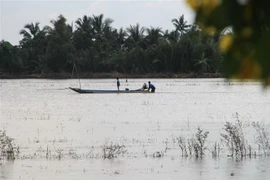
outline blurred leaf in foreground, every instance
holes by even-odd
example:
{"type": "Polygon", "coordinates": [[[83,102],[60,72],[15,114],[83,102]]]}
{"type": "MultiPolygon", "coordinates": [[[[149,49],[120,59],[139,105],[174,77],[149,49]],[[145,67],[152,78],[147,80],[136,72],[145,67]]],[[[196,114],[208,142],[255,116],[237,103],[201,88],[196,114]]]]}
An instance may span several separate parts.
{"type": "Polygon", "coordinates": [[[218,39],[220,52],[224,54],[223,67],[223,74],[228,78],[264,80],[265,85],[270,85],[270,50],[268,50],[270,43],[270,1],[258,0],[185,0],[196,13],[195,23],[199,25],[205,33],[215,33],[218,39]]]}

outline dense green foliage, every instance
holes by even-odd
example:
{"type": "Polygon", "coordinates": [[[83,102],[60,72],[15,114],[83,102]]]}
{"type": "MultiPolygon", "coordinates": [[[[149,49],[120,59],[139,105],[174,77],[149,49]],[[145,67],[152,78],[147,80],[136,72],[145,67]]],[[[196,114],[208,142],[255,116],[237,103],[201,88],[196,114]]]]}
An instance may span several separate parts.
{"type": "Polygon", "coordinates": [[[80,72],[108,72],[131,73],[212,73],[220,72],[220,66],[222,59],[217,47],[217,39],[212,35],[207,35],[203,34],[197,25],[188,25],[184,19],[184,15],[172,20],[175,29],[171,31],[156,27],[145,28],[140,26],[139,24],[131,25],[125,29],[116,29],[112,26],[113,20],[109,18],[104,18],[103,14],[97,16],[93,15],[92,17],[84,16],[80,18],[73,25],[68,24],[66,19],[61,15],[55,20],[51,20],[51,26],[45,26],[42,30],[37,23],[27,24],[20,32],[22,39],[19,46],[12,46],[8,41],[0,41],[0,72],[11,73],[24,73],[31,74],[36,73],[71,72],[73,67],[73,63],[75,63],[80,72]]]}

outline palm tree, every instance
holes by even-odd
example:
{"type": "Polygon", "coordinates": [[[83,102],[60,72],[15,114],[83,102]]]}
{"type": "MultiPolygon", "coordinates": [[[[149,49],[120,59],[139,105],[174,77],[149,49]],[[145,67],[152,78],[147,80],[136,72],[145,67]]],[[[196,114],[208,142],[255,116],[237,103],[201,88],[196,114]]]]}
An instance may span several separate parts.
{"type": "Polygon", "coordinates": [[[144,27],[140,28],[140,26],[137,22],[137,24],[133,26],[131,24],[130,27],[126,28],[128,34],[128,38],[127,41],[129,48],[130,46],[133,47],[139,45],[139,43],[141,43],[144,37],[144,33],[145,29],[144,27]]]}
{"type": "Polygon", "coordinates": [[[127,35],[128,35],[126,31],[121,27],[117,32],[116,30],[116,42],[120,49],[123,49],[121,50],[125,49],[125,42],[127,35]]]}
{"type": "Polygon", "coordinates": [[[39,24],[41,23],[37,22],[34,24],[32,23],[28,24],[27,24],[23,27],[25,28],[21,30],[20,32],[21,36],[22,34],[25,40],[30,40],[37,36],[37,35],[40,31],[39,24]]]}
{"type": "Polygon", "coordinates": [[[103,32],[106,28],[110,28],[112,23],[113,23],[113,20],[109,18],[107,18],[104,20],[103,21],[104,16],[105,15],[101,14],[97,16],[93,15],[92,22],[93,27],[96,34],[102,34],[103,32]]]}
{"type": "Polygon", "coordinates": [[[195,25],[192,25],[183,38],[190,42],[192,44],[196,44],[202,40],[202,33],[200,29],[199,30],[199,26],[194,24],[195,25]]]}
{"type": "Polygon", "coordinates": [[[176,71],[177,66],[175,65],[178,58],[177,57],[178,52],[179,54],[178,45],[180,41],[180,33],[176,30],[170,31],[166,30],[164,33],[164,36],[163,36],[167,43],[164,44],[168,44],[164,47],[167,47],[167,59],[165,60],[167,65],[166,64],[167,70],[172,71],[176,71]]]}
{"type": "Polygon", "coordinates": [[[74,54],[75,48],[73,47],[72,40],[72,32],[73,30],[72,25],[67,24],[66,19],[63,15],[59,15],[57,19],[55,20],[51,20],[52,25],[53,23],[53,28],[50,35],[50,38],[46,52],[46,56],[48,61],[48,68],[56,72],[63,70],[69,70],[72,65],[74,64],[70,63],[74,60],[74,54]]]}
{"type": "Polygon", "coordinates": [[[48,41],[47,40],[47,34],[46,27],[41,30],[40,31],[39,23],[38,22],[34,23],[26,24],[22,30],[20,32],[21,35],[23,35],[23,39],[20,42],[20,44],[27,54],[24,58],[25,63],[27,67],[27,70],[31,72],[34,71],[37,65],[36,65],[40,58],[45,54],[47,46],[48,41]]]}
{"type": "Polygon", "coordinates": [[[195,66],[199,66],[200,68],[200,72],[203,73],[207,72],[208,71],[210,67],[209,62],[211,62],[210,59],[209,60],[206,56],[205,58],[205,53],[203,52],[200,59],[198,59],[196,64],[195,65],[195,66]]]}
{"type": "Polygon", "coordinates": [[[67,19],[62,15],[59,15],[57,19],[55,20],[53,20],[49,21],[53,24],[54,28],[52,32],[55,36],[56,35],[60,36],[62,40],[66,41],[70,41],[72,35],[73,29],[72,25],[70,25],[66,23],[67,19]]]}
{"type": "Polygon", "coordinates": [[[98,52],[99,52],[100,61],[107,60],[109,56],[113,53],[113,51],[115,48],[116,36],[115,38],[116,31],[117,33],[116,29],[112,28],[111,24],[113,23],[113,20],[109,18],[104,19],[104,15],[102,14],[101,14],[97,16],[93,15],[92,20],[92,25],[94,32],[94,38],[95,42],[94,45],[98,52]]]}
{"type": "Polygon", "coordinates": [[[92,27],[91,22],[92,24],[92,20],[91,18],[86,16],[85,14],[83,17],[84,18],[79,18],[75,21],[77,30],[85,32],[89,31],[92,27]]]}
{"type": "Polygon", "coordinates": [[[188,31],[186,30],[192,25],[187,25],[187,21],[184,21],[184,15],[183,15],[178,18],[180,19],[172,19],[172,22],[175,27],[176,27],[176,31],[179,31],[181,36],[188,31]]]}
{"type": "Polygon", "coordinates": [[[30,47],[31,49],[34,45],[33,40],[36,39],[36,38],[41,31],[40,32],[39,22],[34,23],[26,24],[22,30],[20,31],[20,35],[23,35],[23,39],[20,42],[21,45],[25,47],[30,47]]]}
{"type": "Polygon", "coordinates": [[[164,33],[163,37],[169,42],[172,44],[173,43],[178,43],[180,39],[180,33],[178,31],[174,30],[170,32],[169,32],[167,29],[164,33]]]}
{"type": "Polygon", "coordinates": [[[157,44],[159,39],[162,37],[163,37],[163,33],[161,29],[163,29],[158,27],[156,28],[151,27],[146,29],[146,34],[147,34],[145,38],[148,44],[151,45],[157,44]]]}
{"type": "Polygon", "coordinates": [[[158,55],[158,45],[159,43],[163,43],[162,39],[163,35],[161,28],[157,27],[158,28],[149,27],[151,28],[146,28],[146,35],[145,39],[146,45],[146,56],[144,64],[145,64],[145,69],[148,71],[158,71],[159,69],[160,64],[162,64],[161,60],[159,60],[158,55]]]}
{"type": "Polygon", "coordinates": [[[74,32],[73,37],[73,41],[75,46],[77,50],[81,50],[81,49],[85,50],[92,46],[94,37],[94,30],[92,24],[92,18],[86,16],[86,15],[82,17],[84,18],[78,18],[75,22],[76,31],[74,32]]]}

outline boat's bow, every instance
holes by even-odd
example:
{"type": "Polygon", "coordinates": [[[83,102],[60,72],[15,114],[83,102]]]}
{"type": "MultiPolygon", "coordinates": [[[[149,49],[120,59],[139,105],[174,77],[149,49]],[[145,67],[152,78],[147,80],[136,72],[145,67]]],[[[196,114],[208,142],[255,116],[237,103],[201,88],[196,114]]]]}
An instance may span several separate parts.
{"type": "Polygon", "coordinates": [[[78,93],[83,93],[83,90],[82,89],[69,87],[70,89],[78,93]]]}

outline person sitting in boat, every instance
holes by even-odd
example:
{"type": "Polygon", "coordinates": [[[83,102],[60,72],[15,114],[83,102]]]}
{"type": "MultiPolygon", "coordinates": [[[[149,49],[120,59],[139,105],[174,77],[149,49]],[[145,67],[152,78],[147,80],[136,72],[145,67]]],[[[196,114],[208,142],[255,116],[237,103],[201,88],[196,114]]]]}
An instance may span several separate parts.
{"type": "Polygon", "coordinates": [[[149,84],[148,89],[148,91],[152,92],[153,93],[154,93],[156,88],[155,87],[153,84],[152,85],[150,80],[148,83],[149,84]]]}
{"type": "Polygon", "coordinates": [[[147,85],[148,84],[144,83],[141,89],[144,90],[148,89],[147,85]]]}

